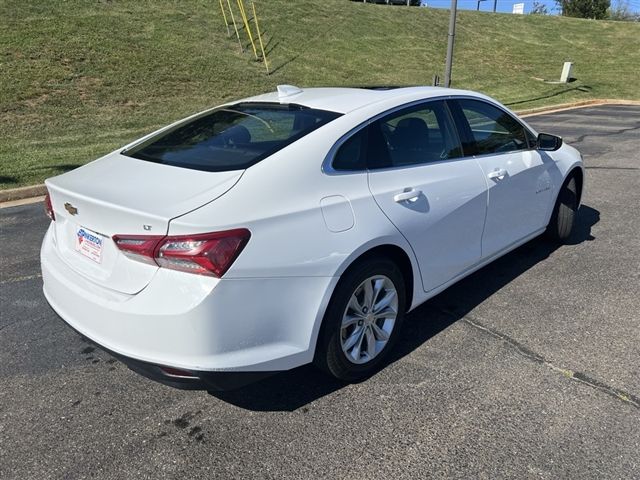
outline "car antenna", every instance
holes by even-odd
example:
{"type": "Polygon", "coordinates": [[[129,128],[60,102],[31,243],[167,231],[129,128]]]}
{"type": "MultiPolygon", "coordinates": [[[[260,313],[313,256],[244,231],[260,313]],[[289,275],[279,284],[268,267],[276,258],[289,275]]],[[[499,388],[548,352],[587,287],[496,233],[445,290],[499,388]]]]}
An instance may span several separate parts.
{"type": "Polygon", "coordinates": [[[293,96],[302,93],[303,91],[302,89],[296,86],[290,85],[278,85],[277,88],[278,96],[279,98],[283,98],[293,96]]]}

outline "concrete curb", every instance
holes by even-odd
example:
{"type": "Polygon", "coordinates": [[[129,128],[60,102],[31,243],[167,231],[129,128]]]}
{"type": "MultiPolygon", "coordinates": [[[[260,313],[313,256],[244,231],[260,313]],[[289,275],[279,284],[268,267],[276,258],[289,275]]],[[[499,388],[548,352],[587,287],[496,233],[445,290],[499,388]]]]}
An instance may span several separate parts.
{"type": "Polygon", "coordinates": [[[590,100],[576,102],[536,108],[524,110],[516,111],[517,114],[522,117],[526,117],[535,115],[552,113],[581,108],[603,105],[623,105],[640,106],[640,101],[632,100],[606,99],[596,99],[590,100]]]}
{"type": "MultiPolygon", "coordinates": [[[[518,111],[515,112],[524,118],[529,116],[559,112],[561,111],[600,105],[627,105],[640,106],[640,101],[632,100],[608,99],[596,99],[530,109],[518,111]]],[[[37,199],[47,194],[45,184],[40,185],[30,186],[4,190],[0,190],[0,204],[22,200],[37,199]]]]}
{"type": "Polygon", "coordinates": [[[37,185],[10,189],[4,190],[0,190],[0,203],[8,202],[26,199],[34,197],[39,197],[43,196],[47,193],[46,188],[44,184],[37,185]]]}

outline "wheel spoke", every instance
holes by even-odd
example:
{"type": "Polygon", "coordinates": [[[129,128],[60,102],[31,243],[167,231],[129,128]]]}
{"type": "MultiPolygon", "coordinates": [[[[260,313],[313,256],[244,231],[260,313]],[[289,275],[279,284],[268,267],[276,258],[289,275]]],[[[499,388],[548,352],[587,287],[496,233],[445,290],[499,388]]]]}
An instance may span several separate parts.
{"type": "Polygon", "coordinates": [[[344,342],[343,347],[345,351],[347,351],[353,347],[361,338],[363,329],[360,327],[354,330],[351,334],[344,342]]]}
{"type": "Polygon", "coordinates": [[[388,341],[389,337],[389,334],[379,326],[375,323],[373,323],[372,326],[373,331],[377,340],[382,341],[388,341]]]}
{"type": "Polygon", "coordinates": [[[342,328],[345,328],[355,324],[359,321],[362,320],[362,316],[355,314],[357,315],[348,315],[348,314],[343,317],[342,326],[342,328]]]}
{"type": "Polygon", "coordinates": [[[381,278],[377,278],[374,282],[372,305],[376,305],[377,302],[380,295],[384,290],[384,285],[385,281],[381,278]]]}
{"type": "Polygon", "coordinates": [[[371,359],[376,355],[376,342],[374,334],[371,327],[367,327],[365,331],[366,341],[367,345],[366,352],[371,359]]]}
{"type": "Polygon", "coordinates": [[[356,295],[354,293],[351,298],[348,305],[348,309],[349,309],[354,313],[361,316],[363,315],[362,310],[362,306],[359,302],[356,295]]]}
{"type": "Polygon", "coordinates": [[[393,308],[389,306],[378,312],[374,314],[374,315],[376,319],[380,319],[395,318],[397,315],[397,311],[393,308]]]}
{"type": "Polygon", "coordinates": [[[353,349],[351,352],[351,356],[355,359],[353,360],[360,361],[362,342],[363,344],[364,332],[364,328],[359,330],[357,340],[353,349]]]}
{"type": "Polygon", "coordinates": [[[379,311],[384,309],[390,305],[396,297],[396,290],[388,290],[380,301],[376,302],[378,303],[373,307],[374,313],[380,312],[379,311]]]}
{"type": "Polygon", "coordinates": [[[370,280],[365,281],[363,286],[364,290],[364,295],[363,306],[370,310],[371,310],[373,306],[374,294],[373,282],[370,280]]]}

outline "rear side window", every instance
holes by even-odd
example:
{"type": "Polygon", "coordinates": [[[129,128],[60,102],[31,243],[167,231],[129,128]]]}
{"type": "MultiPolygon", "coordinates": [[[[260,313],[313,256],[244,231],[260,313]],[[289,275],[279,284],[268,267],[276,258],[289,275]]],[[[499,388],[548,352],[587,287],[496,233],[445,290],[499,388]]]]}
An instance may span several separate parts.
{"type": "Polygon", "coordinates": [[[334,157],[333,166],[334,170],[353,170],[374,169],[420,165],[457,158],[462,155],[462,149],[448,111],[443,101],[432,101],[402,109],[373,122],[360,130],[343,143],[334,157]]]}
{"type": "Polygon", "coordinates": [[[473,141],[464,144],[465,153],[469,155],[478,155],[498,153],[529,149],[529,143],[524,127],[506,112],[483,101],[463,99],[457,101],[468,124],[473,141]]]}
{"type": "Polygon", "coordinates": [[[368,128],[364,127],[345,141],[340,147],[336,153],[332,165],[335,170],[346,171],[358,171],[366,169],[366,157],[368,133],[368,128]]]}
{"type": "Polygon", "coordinates": [[[214,110],[181,124],[123,152],[124,155],[143,160],[186,168],[205,171],[225,171],[245,169],[276,152],[336,118],[341,115],[338,113],[307,108],[295,105],[265,104],[238,104],[214,110]]]}
{"type": "Polygon", "coordinates": [[[333,159],[332,166],[334,170],[343,171],[361,171],[370,168],[379,168],[391,166],[388,147],[383,136],[378,122],[375,122],[365,127],[364,127],[350,137],[340,146],[333,159]]]}
{"type": "MultiPolygon", "coordinates": [[[[391,164],[387,166],[399,167],[424,164],[457,158],[461,156],[461,147],[448,112],[443,101],[432,101],[395,112],[377,121],[379,131],[389,152],[389,159],[383,159],[391,164]]],[[[379,164],[375,166],[386,166],[379,164]]]]}

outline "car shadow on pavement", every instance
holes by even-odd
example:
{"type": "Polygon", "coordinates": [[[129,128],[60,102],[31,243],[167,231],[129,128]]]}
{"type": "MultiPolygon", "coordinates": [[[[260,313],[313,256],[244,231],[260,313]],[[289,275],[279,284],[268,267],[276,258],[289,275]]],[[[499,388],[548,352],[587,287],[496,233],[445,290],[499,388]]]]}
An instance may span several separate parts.
{"type": "MultiPolygon", "coordinates": [[[[542,236],[527,243],[462,280],[417,308],[408,315],[397,343],[382,368],[386,367],[407,355],[456,322],[503,287],[549,256],[561,246],[547,240],[542,236]]],[[[311,366],[307,365],[268,378],[236,390],[221,392],[209,392],[216,398],[245,409],[257,411],[294,411],[317,399],[343,388],[345,383],[337,381],[311,366]]],[[[596,209],[583,205],[580,209],[575,230],[567,243],[573,245],[595,240],[590,230],[599,221],[600,215],[596,209]]]]}

